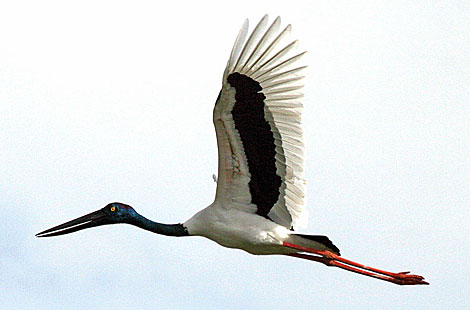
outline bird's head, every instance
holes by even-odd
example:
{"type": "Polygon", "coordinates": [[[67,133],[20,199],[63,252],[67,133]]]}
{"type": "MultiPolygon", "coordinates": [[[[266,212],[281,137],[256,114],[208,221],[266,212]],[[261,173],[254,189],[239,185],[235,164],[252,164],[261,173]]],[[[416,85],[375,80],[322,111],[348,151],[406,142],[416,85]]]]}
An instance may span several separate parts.
{"type": "Polygon", "coordinates": [[[84,229],[103,225],[121,223],[125,223],[132,224],[138,215],[136,211],[131,206],[121,203],[115,202],[107,205],[101,209],[73,220],[67,222],[36,234],[37,237],[48,237],[62,235],[78,231],[84,229]]]}

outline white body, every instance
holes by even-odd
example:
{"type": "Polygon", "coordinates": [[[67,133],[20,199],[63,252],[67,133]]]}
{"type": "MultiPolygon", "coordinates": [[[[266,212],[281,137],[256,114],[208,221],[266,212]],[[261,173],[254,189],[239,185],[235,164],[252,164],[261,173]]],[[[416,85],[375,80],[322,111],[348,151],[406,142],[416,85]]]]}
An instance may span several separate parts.
{"type": "Polygon", "coordinates": [[[187,229],[190,235],[202,236],[214,241],[225,247],[242,249],[252,254],[260,255],[265,254],[283,254],[295,252],[291,249],[282,246],[282,242],[289,238],[290,231],[286,228],[256,214],[242,211],[228,206],[222,206],[215,202],[196,214],[183,224],[187,229]]]}

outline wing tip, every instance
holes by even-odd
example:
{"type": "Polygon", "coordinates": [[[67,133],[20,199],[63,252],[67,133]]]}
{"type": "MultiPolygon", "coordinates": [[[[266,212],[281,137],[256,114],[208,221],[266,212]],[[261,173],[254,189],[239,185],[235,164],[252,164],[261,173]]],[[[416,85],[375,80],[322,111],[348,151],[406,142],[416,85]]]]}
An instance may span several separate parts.
{"type": "MultiPolygon", "coordinates": [[[[265,14],[257,24],[251,33],[249,33],[249,18],[245,19],[233,46],[223,77],[223,81],[225,84],[227,76],[236,71],[256,79],[258,74],[254,75],[259,69],[266,65],[266,62],[270,62],[270,68],[263,70],[263,74],[269,73],[271,69],[287,61],[291,58],[300,58],[307,52],[303,52],[297,55],[292,55],[291,51],[292,49],[288,48],[291,44],[298,45],[300,40],[295,40],[287,44],[282,44],[283,40],[289,36],[292,28],[291,24],[288,24],[283,30],[279,32],[279,28],[281,23],[281,17],[277,16],[267,30],[265,30],[269,18],[269,14],[265,14]],[[278,54],[288,47],[286,53],[279,56],[278,54]]],[[[293,66],[289,65],[285,69],[289,69],[293,66]]]]}

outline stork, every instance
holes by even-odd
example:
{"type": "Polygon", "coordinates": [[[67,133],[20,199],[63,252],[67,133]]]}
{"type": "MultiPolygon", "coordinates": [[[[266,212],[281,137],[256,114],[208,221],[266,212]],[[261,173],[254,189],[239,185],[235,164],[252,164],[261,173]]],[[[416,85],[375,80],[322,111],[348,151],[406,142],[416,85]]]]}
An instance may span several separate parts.
{"type": "Polygon", "coordinates": [[[281,30],[279,16],[270,25],[266,14],[248,37],[248,19],[243,25],[236,39],[223,75],[222,87],[213,110],[213,122],[215,127],[218,147],[218,171],[216,195],[214,202],[183,223],[177,224],[164,224],[152,221],[139,214],[129,205],[117,202],[111,203],[99,210],[38,233],[36,237],[48,237],[62,235],[101,225],[123,223],[130,224],[155,233],[170,236],[203,236],[225,247],[241,249],[254,255],[285,255],[313,261],[401,285],[428,284],[423,277],[405,272],[390,272],[366,266],[341,257],[339,249],[325,236],[300,234],[295,232],[296,227],[305,226],[307,217],[305,206],[304,151],[301,122],[302,101],[302,71],[306,66],[299,64],[305,52],[295,53],[298,41],[287,41],[291,28],[290,24],[281,30]]]}

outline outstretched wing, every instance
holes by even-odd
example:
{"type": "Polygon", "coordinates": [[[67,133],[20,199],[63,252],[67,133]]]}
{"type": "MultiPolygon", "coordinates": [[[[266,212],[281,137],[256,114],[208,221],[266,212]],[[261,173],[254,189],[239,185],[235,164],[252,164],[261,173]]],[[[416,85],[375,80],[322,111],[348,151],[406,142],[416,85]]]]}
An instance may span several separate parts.
{"type": "Polygon", "coordinates": [[[219,161],[216,200],[224,201],[228,207],[235,208],[258,214],[288,228],[306,225],[306,214],[304,206],[304,147],[302,138],[301,117],[302,105],[301,100],[302,76],[298,74],[306,66],[299,66],[298,61],[304,53],[296,54],[294,51],[299,41],[285,42],[291,30],[290,24],[280,32],[280,21],[279,17],[267,28],[267,14],[261,20],[247,39],[248,21],[245,22],[236,40],[223,76],[223,85],[213,112],[213,118],[217,137],[219,161]]]}

